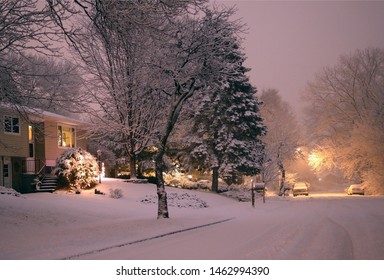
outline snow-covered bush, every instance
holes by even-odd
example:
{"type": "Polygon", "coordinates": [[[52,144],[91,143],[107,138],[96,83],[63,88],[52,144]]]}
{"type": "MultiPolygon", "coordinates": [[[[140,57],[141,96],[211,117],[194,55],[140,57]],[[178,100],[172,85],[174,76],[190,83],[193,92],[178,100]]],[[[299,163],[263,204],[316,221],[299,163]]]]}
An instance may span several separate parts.
{"type": "Polygon", "coordinates": [[[212,182],[208,180],[198,180],[200,181],[196,182],[197,188],[206,190],[210,189],[210,188],[212,184],[212,182]]]}
{"type": "Polygon", "coordinates": [[[121,189],[110,189],[110,197],[115,199],[119,199],[119,198],[123,197],[123,193],[121,189]]]}
{"type": "Polygon", "coordinates": [[[185,189],[197,189],[199,188],[196,183],[197,182],[192,181],[186,174],[182,173],[175,171],[177,172],[164,173],[164,181],[167,186],[185,189]]]}
{"type": "Polygon", "coordinates": [[[88,152],[80,148],[69,148],[62,153],[62,155],[57,158],[56,163],[55,175],[58,176],[59,182],[60,187],[69,187],[72,189],[84,189],[92,187],[96,182],[98,174],[98,165],[96,159],[88,152]]]}

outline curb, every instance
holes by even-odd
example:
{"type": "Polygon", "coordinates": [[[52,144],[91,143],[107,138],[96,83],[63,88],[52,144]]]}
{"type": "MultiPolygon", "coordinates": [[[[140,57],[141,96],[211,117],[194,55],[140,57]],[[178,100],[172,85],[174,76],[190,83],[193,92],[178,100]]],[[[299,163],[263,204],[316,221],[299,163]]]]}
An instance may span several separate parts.
{"type": "Polygon", "coordinates": [[[226,222],[234,219],[236,218],[229,218],[227,219],[226,219],[210,223],[192,227],[175,231],[170,232],[138,240],[120,244],[98,249],[91,251],[78,254],[63,258],[60,260],[69,260],[84,256],[102,252],[115,248],[119,248],[129,246],[135,244],[144,242],[176,234],[188,231],[206,227],[226,222]]]}

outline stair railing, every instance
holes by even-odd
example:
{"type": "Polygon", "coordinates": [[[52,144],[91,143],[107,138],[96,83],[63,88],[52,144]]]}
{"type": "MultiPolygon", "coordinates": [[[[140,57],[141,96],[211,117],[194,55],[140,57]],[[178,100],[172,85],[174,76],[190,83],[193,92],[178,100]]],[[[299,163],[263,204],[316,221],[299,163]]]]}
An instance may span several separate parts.
{"type": "Polygon", "coordinates": [[[41,184],[45,178],[46,176],[45,172],[44,171],[46,167],[46,166],[45,162],[41,161],[42,163],[41,167],[37,173],[36,175],[37,175],[35,179],[34,178],[35,186],[36,190],[39,190],[41,185],[41,184]]]}

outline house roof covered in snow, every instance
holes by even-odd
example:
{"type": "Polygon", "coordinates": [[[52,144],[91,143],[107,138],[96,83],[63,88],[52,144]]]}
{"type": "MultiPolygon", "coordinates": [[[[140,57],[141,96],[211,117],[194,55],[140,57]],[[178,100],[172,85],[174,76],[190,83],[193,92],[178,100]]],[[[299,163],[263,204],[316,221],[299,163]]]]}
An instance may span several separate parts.
{"type": "Polygon", "coordinates": [[[31,120],[36,121],[58,121],[63,123],[66,124],[74,126],[84,126],[89,125],[88,123],[82,120],[75,118],[66,116],[41,109],[24,106],[15,105],[4,103],[0,103],[0,107],[8,109],[8,111],[15,112],[22,114],[28,115],[28,118],[31,118],[31,120]]]}

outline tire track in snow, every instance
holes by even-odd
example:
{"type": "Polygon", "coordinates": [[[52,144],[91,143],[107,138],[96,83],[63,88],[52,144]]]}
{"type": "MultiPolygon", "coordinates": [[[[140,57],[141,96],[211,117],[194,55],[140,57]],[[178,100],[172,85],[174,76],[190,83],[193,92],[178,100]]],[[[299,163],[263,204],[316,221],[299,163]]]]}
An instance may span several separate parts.
{"type": "Polygon", "coordinates": [[[341,201],[341,206],[339,203],[337,210],[335,208],[332,214],[332,220],[346,231],[348,234],[353,246],[353,259],[365,260],[366,259],[382,259],[384,251],[384,237],[382,233],[384,230],[384,215],[382,211],[382,205],[370,202],[377,199],[374,197],[348,197],[348,200],[341,201]]]}
{"type": "Polygon", "coordinates": [[[338,247],[339,251],[337,255],[336,253],[335,259],[339,259],[348,260],[354,259],[354,248],[352,239],[349,233],[343,226],[338,223],[333,219],[329,217],[328,216],[327,221],[331,226],[333,230],[332,232],[332,236],[336,236],[337,237],[332,240],[332,244],[330,244],[333,248],[338,247]]]}
{"type": "Polygon", "coordinates": [[[329,203],[325,209],[323,204],[308,204],[304,202],[291,205],[295,208],[286,215],[285,214],[286,222],[280,220],[272,227],[267,231],[255,238],[253,241],[261,240],[265,241],[258,246],[250,249],[245,257],[251,259],[292,259],[301,260],[332,259],[336,260],[341,259],[354,259],[354,254],[353,243],[351,237],[346,229],[331,218],[328,210],[333,208],[329,203]]]}
{"type": "Polygon", "coordinates": [[[308,215],[302,232],[296,239],[296,246],[301,249],[298,249],[296,259],[308,259],[317,260],[315,259],[339,260],[354,259],[352,239],[347,230],[333,219],[333,213],[334,204],[328,201],[326,204],[320,203],[312,204],[312,207],[307,212],[312,214],[308,215]]]}
{"type": "Polygon", "coordinates": [[[327,202],[326,204],[318,203],[312,205],[311,209],[307,209],[311,214],[305,222],[305,227],[299,237],[296,241],[299,248],[298,253],[300,257],[297,259],[318,259],[339,260],[354,259],[353,244],[352,239],[348,231],[341,225],[334,220],[334,204],[331,202],[327,202]]]}

